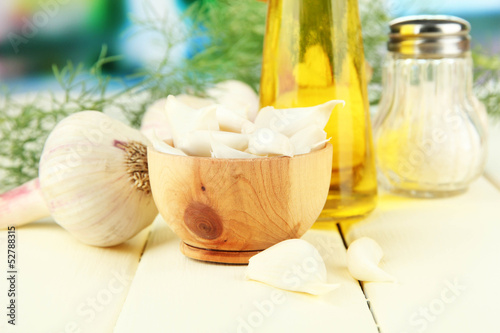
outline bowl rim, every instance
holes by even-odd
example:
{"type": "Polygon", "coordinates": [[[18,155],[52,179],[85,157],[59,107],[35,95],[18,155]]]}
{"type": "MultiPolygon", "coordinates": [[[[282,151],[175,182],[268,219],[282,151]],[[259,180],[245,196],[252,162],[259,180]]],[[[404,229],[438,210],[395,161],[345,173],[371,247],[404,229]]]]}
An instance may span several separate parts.
{"type": "Polygon", "coordinates": [[[289,159],[298,158],[304,158],[310,156],[314,154],[318,154],[331,147],[333,148],[332,144],[328,141],[329,142],[325,142],[325,146],[323,148],[304,154],[300,154],[292,156],[280,156],[262,157],[250,158],[246,159],[242,158],[219,158],[196,156],[191,156],[177,155],[161,152],[157,150],[152,146],[148,146],[147,148],[148,156],[150,152],[151,153],[168,156],[169,158],[190,159],[194,160],[217,161],[245,162],[265,161],[276,160],[285,158],[289,159]]]}

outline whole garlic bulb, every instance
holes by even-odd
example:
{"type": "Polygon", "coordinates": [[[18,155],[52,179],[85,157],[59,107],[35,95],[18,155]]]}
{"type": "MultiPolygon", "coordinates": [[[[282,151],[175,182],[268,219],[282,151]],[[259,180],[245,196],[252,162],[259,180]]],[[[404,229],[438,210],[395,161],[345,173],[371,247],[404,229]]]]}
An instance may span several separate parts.
{"type": "Polygon", "coordinates": [[[61,121],[50,134],[45,144],[40,161],[39,180],[23,191],[13,190],[14,195],[8,193],[0,198],[0,228],[13,223],[20,225],[32,222],[20,212],[24,209],[38,209],[41,214],[30,214],[33,219],[51,215],[55,221],[84,243],[104,247],[117,245],[131,238],[152,223],[158,212],[153,200],[150,188],[147,161],[147,146],[149,142],[140,132],[99,112],[93,111],[84,111],[72,115],[61,121]]]}
{"type": "Polygon", "coordinates": [[[147,150],[148,140],[138,131],[99,112],[89,111],[75,114],[61,121],[47,139],[41,158],[39,172],[40,186],[45,199],[55,221],[84,243],[100,246],[111,246],[124,242],[152,223],[158,213],[152,197],[147,169],[147,150]]]}

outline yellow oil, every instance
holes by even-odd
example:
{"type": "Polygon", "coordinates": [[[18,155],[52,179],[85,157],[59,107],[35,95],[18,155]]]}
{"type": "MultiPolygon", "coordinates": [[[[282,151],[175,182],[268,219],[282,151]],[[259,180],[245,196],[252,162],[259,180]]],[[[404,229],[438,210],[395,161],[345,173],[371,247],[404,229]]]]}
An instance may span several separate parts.
{"type": "Polygon", "coordinates": [[[329,196],[324,209],[318,221],[329,221],[364,216],[375,208],[377,199],[377,188],[367,94],[361,30],[357,4],[357,0],[319,0],[315,1],[299,0],[270,0],[269,5],[264,49],[260,96],[261,106],[274,106],[278,108],[301,107],[313,106],[334,99],[341,99],[346,102],[345,107],[336,106],[325,129],[334,148],[332,159],[333,165],[329,196]]]}

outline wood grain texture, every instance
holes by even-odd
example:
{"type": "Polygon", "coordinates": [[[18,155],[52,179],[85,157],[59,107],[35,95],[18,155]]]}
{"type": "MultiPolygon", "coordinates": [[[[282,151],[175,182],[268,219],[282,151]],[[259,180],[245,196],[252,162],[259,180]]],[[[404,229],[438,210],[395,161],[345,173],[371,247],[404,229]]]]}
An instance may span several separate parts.
{"type": "Polygon", "coordinates": [[[202,249],[190,246],[183,242],[181,242],[180,247],[181,253],[190,258],[203,261],[218,263],[241,264],[248,264],[251,257],[261,252],[262,251],[230,251],[212,250],[202,249]]]}
{"type": "MultiPolygon", "coordinates": [[[[308,154],[291,157],[281,157],[246,159],[217,159],[169,155],[150,149],[148,153],[149,169],[153,195],[160,212],[174,232],[188,245],[201,249],[232,251],[254,251],[262,250],[285,239],[301,237],[312,225],[321,212],[327,197],[330,177],[332,146],[328,143],[324,149],[308,154]]],[[[224,262],[231,262],[232,255],[224,262]]],[[[214,260],[213,255],[206,260],[214,260]]],[[[203,259],[201,254],[197,259],[203,259]]]]}
{"type": "Polygon", "coordinates": [[[336,228],[329,230],[310,230],[302,237],[316,246],[325,260],[328,271],[328,283],[341,283],[340,288],[328,294],[318,297],[305,294],[283,291],[255,281],[245,281],[244,276],[246,266],[240,266],[208,263],[190,259],[182,255],[179,250],[180,239],[167,227],[165,222],[157,220],[153,226],[153,230],[122,312],[115,328],[115,333],[158,332],[193,333],[242,333],[273,332],[302,333],[306,332],[325,333],[350,333],[354,332],[377,333],[376,327],[358,283],[350,277],[345,266],[345,249],[336,228]]]}
{"type": "Polygon", "coordinates": [[[131,240],[119,246],[108,248],[99,248],[82,244],[66,231],[52,221],[35,223],[17,228],[16,266],[17,270],[17,317],[16,326],[7,324],[6,313],[8,282],[4,273],[6,269],[7,231],[0,231],[0,249],[2,253],[0,265],[2,273],[0,281],[0,303],[2,307],[2,318],[0,322],[0,333],[77,333],[108,333],[112,331],[121,309],[137,267],[140,256],[147,238],[148,230],[143,231],[131,240]]]}
{"type": "Polygon", "coordinates": [[[428,200],[407,199],[382,193],[377,210],[363,222],[342,223],[342,229],[349,243],[358,238],[365,236],[371,237],[379,243],[385,254],[380,266],[397,279],[399,283],[364,283],[364,290],[371,304],[376,319],[383,333],[446,332],[462,333],[477,332],[500,332],[500,324],[498,318],[500,290],[497,286],[500,279],[500,208],[500,192],[483,178],[472,184],[465,194],[452,198],[428,200]]]}

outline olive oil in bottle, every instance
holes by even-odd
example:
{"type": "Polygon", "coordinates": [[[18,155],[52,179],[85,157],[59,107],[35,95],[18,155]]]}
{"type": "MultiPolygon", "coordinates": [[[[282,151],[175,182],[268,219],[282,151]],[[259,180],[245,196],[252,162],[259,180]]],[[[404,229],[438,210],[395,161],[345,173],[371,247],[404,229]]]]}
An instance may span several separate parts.
{"type": "Polygon", "coordinates": [[[362,216],[375,209],[377,197],[377,186],[374,162],[365,73],[365,66],[360,22],[357,1],[353,0],[270,0],[269,4],[264,49],[260,96],[261,107],[272,106],[279,108],[302,107],[313,106],[334,99],[344,100],[346,104],[336,106],[325,129],[334,148],[331,184],[327,202],[318,221],[330,221],[362,216]]]}

